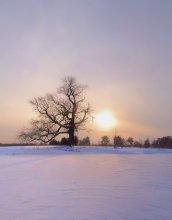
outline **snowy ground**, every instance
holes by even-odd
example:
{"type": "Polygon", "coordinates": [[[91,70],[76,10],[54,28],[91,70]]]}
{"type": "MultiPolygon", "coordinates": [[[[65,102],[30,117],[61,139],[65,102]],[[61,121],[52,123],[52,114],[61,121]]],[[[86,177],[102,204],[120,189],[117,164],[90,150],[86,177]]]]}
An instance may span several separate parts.
{"type": "Polygon", "coordinates": [[[75,147],[73,151],[68,148],[38,147],[1,147],[0,152],[0,219],[5,220],[85,220],[89,219],[94,220],[172,220],[172,150],[128,149],[99,148],[95,147],[89,148],[75,147]]]}

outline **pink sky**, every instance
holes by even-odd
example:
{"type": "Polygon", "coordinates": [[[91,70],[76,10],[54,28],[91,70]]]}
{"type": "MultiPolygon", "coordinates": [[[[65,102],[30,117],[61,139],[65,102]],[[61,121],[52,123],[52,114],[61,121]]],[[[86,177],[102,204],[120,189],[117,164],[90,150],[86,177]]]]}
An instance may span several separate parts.
{"type": "MultiPolygon", "coordinates": [[[[141,1],[137,0],[111,1],[102,0],[98,1],[79,1],[75,0],[67,1],[20,1],[5,0],[0,2],[0,25],[1,29],[0,44],[0,77],[0,87],[1,111],[0,118],[0,142],[9,142],[16,141],[16,136],[22,127],[26,125],[33,113],[28,101],[34,97],[55,91],[64,76],[69,75],[76,77],[78,81],[88,85],[87,98],[95,112],[99,112],[105,109],[112,111],[119,121],[117,129],[120,135],[133,136],[138,139],[147,138],[152,138],[165,135],[172,135],[172,121],[171,117],[172,107],[171,101],[172,87],[172,76],[171,72],[172,66],[172,45],[171,41],[172,37],[172,3],[166,0],[162,1],[151,0],[141,1]]],[[[107,132],[102,132],[94,125],[88,125],[92,128],[92,132],[85,131],[84,135],[89,135],[92,140],[99,140],[103,133],[110,136],[114,135],[112,129],[107,132]]]]}

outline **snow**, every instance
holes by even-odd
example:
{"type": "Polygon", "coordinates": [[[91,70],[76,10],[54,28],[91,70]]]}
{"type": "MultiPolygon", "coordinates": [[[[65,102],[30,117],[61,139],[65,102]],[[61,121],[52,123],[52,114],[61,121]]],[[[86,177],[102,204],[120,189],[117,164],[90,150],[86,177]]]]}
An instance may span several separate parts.
{"type": "Polygon", "coordinates": [[[83,146],[85,147],[79,146],[70,147],[66,146],[55,146],[48,145],[44,146],[18,146],[6,147],[4,146],[0,147],[0,155],[54,155],[69,154],[73,153],[84,154],[132,154],[172,154],[172,149],[166,149],[146,148],[133,148],[129,147],[127,148],[121,147],[116,148],[112,147],[95,146],[83,146]]]}
{"type": "Polygon", "coordinates": [[[1,189],[0,200],[0,218],[4,220],[86,220],[157,220],[172,220],[172,215],[171,205],[172,203],[172,150],[152,149],[123,148],[89,147],[75,147],[72,149],[68,147],[54,147],[50,146],[33,147],[0,147],[0,185],[1,189]]]}

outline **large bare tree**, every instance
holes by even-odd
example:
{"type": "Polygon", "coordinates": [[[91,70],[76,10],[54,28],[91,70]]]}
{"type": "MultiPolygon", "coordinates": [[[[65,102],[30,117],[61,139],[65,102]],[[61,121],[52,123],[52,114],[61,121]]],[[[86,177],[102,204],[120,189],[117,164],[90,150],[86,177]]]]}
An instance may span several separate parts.
{"type": "Polygon", "coordinates": [[[73,145],[75,140],[75,132],[77,132],[80,127],[84,125],[89,118],[90,112],[90,108],[88,103],[85,103],[84,91],[86,86],[77,83],[75,78],[71,77],[67,77],[62,81],[63,85],[59,88],[55,94],[48,94],[44,97],[35,98],[30,102],[37,114],[36,119],[32,119],[28,127],[23,129],[19,136],[20,139],[24,142],[40,142],[47,143],[54,139],[57,136],[61,134],[68,134],[69,138],[69,145],[73,145]]]}

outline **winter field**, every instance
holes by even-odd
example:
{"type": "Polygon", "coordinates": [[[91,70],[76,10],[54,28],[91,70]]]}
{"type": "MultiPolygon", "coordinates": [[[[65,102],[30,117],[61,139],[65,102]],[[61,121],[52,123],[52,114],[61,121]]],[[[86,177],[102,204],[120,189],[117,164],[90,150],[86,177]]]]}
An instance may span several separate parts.
{"type": "Polygon", "coordinates": [[[0,219],[5,220],[89,220],[172,220],[172,150],[142,149],[124,149],[120,148],[116,149],[111,148],[85,147],[76,147],[72,150],[66,147],[44,147],[0,147],[0,219]]]}

